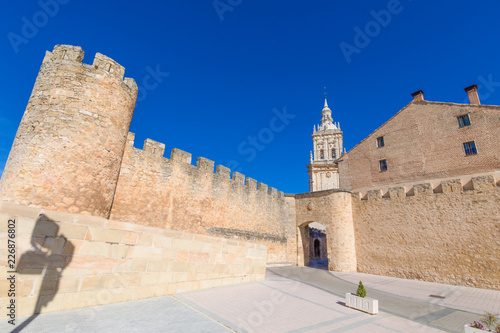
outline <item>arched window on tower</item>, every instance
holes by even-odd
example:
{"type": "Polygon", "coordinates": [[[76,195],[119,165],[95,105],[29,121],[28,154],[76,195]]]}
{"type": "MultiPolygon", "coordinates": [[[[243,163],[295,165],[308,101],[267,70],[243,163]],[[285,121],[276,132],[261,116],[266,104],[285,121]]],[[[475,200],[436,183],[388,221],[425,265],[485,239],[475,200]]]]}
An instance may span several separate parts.
{"type": "Polygon", "coordinates": [[[331,153],[332,159],[335,159],[336,157],[336,155],[335,148],[332,148],[331,153]]]}
{"type": "Polygon", "coordinates": [[[324,159],[324,151],[322,148],[320,151],[320,159],[324,159]]]}

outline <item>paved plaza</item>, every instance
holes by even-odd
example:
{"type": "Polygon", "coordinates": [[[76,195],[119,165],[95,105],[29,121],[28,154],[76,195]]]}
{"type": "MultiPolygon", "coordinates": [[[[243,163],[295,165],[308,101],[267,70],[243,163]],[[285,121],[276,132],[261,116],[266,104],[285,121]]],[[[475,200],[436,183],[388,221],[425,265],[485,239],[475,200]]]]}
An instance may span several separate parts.
{"type": "MultiPolygon", "coordinates": [[[[479,318],[484,311],[500,313],[500,291],[471,288],[357,273],[339,273],[305,267],[284,266],[268,268],[265,281],[217,288],[149,299],[39,315],[20,331],[25,332],[250,332],[399,332],[404,333],[463,332],[463,325],[479,318]],[[359,279],[363,281],[369,296],[379,299],[379,315],[371,315],[346,307],[344,303],[345,292],[355,292],[359,279]],[[445,298],[437,298],[429,295],[437,295],[445,298]]],[[[4,320],[0,321],[0,332],[11,332],[13,327],[4,320]]],[[[24,321],[30,318],[19,318],[17,327],[24,321]]]]}

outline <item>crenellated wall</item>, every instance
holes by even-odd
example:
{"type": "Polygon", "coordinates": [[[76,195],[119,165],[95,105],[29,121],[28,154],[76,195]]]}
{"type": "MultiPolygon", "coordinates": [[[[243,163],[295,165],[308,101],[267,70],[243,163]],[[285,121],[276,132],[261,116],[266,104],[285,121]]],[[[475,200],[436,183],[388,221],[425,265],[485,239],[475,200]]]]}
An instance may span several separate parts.
{"type": "MultiPolygon", "coordinates": [[[[82,64],[83,50],[79,47],[58,44],[52,53],[47,52],[0,181],[0,216],[3,220],[14,218],[18,221],[20,259],[29,271],[20,272],[19,289],[25,311],[32,311],[39,300],[51,311],[98,304],[95,293],[106,295],[108,303],[233,283],[263,279],[265,264],[282,263],[307,265],[309,258],[309,222],[319,222],[326,227],[329,270],[355,271],[494,289],[500,289],[500,191],[496,134],[499,130],[487,121],[499,108],[490,106],[464,106],[447,103],[414,102],[339,160],[339,170],[346,188],[365,192],[357,193],[342,189],[287,195],[200,156],[192,166],[192,154],[174,148],[166,159],[164,144],[148,139],[141,150],[134,147],[134,135],[129,129],[138,88],[132,79],[123,78],[124,68],[108,57],[97,53],[92,65],[82,64]],[[420,110],[455,127],[456,115],[468,113],[476,127],[455,128],[440,141],[438,128],[422,126],[420,110]],[[464,157],[459,148],[467,140],[476,140],[480,154],[464,157]],[[418,137],[422,146],[440,149],[417,149],[421,153],[408,159],[408,149],[418,137]],[[387,158],[390,169],[382,172],[377,169],[378,160],[387,158]],[[374,147],[378,134],[387,138],[385,147],[374,147]],[[424,183],[422,179],[438,179],[424,183]]],[[[4,221],[0,225],[0,240],[7,240],[4,221]]]]}
{"type": "Polygon", "coordinates": [[[163,228],[233,238],[243,239],[268,245],[268,262],[293,262],[294,258],[287,257],[287,241],[293,247],[295,240],[294,227],[295,221],[289,211],[294,208],[286,201],[283,193],[236,172],[231,173],[228,168],[218,165],[214,174],[214,162],[202,157],[197,158],[196,166],[191,165],[191,154],[177,149],[173,149],[168,160],[164,156],[165,145],[149,139],[145,141],[143,150],[134,148],[134,133],[129,133],[110,218],[163,228]]]}
{"type": "Polygon", "coordinates": [[[82,63],[84,53],[81,47],[66,45],[56,45],[53,51],[46,54],[18,131],[0,182],[0,199],[5,202],[59,211],[117,219],[143,225],[257,242],[267,245],[269,249],[268,262],[295,262],[295,257],[289,257],[287,241],[295,248],[294,219],[283,193],[236,172],[219,165],[214,174],[214,162],[202,157],[198,158],[195,166],[191,165],[191,154],[173,148],[169,159],[163,157],[165,145],[149,139],[145,141],[142,151],[133,147],[134,135],[128,132],[137,95],[137,86],[133,79],[123,78],[125,69],[115,61],[101,54],[97,53],[92,65],[82,63]]]}
{"type": "Polygon", "coordinates": [[[359,272],[383,275],[492,289],[500,289],[500,189],[494,176],[472,177],[463,183],[461,179],[447,180],[440,183],[422,183],[409,188],[399,186],[390,188],[386,191],[372,190],[362,194],[357,193],[353,202],[353,210],[358,268],[359,272]]]}

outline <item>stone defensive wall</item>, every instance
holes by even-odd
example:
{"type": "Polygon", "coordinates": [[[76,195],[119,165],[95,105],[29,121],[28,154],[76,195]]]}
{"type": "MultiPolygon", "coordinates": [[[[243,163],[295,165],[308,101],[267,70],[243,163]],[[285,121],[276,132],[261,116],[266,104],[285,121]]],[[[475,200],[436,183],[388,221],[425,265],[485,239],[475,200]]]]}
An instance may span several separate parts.
{"type": "MultiPolygon", "coordinates": [[[[164,145],[147,139],[142,151],[133,147],[134,136],[129,130],[138,90],[133,79],[123,78],[125,69],[115,61],[98,53],[91,64],[83,64],[84,51],[78,46],[56,45],[53,51],[46,53],[0,181],[0,262],[1,276],[7,276],[11,270],[17,269],[16,280],[17,315],[22,316],[40,312],[55,311],[144,298],[263,279],[267,262],[293,262],[296,257],[287,254],[287,240],[295,244],[295,228],[289,203],[282,193],[256,181],[236,172],[230,177],[230,170],[221,165],[214,174],[214,162],[199,157],[196,166],[191,165],[191,155],[175,148],[169,159],[163,158],[164,145]],[[16,262],[8,263],[9,240],[15,231],[16,262]]],[[[0,290],[9,290],[10,282],[5,278],[0,284],[0,290]]],[[[0,296],[0,306],[6,306],[9,301],[6,294],[0,296]]]]}
{"type": "MultiPolygon", "coordinates": [[[[147,298],[264,279],[266,264],[266,246],[243,241],[170,230],[86,215],[80,215],[0,202],[1,277],[9,276],[7,242],[9,230],[7,226],[15,221],[16,262],[17,270],[15,285],[16,295],[16,316],[26,316],[38,312],[51,312],[147,298]]],[[[10,299],[6,292],[0,295],[0,307],[6,309],[10,299]]],[[[9,291],[11,281],[2,277],[0,281],[0,290],[9,291]]],[[[2,311],[1,317],[5,317],[8,311],[2,311]]]]}
{"type": "Polygon", "coordinates": [[[493,175],[472,177],[464,182],[460,179],[442,181],[441,183],[421,183],[410,188],[402,187],[391,187],[387,191],[371,190],[364,193],[355,193],[352,207],[356,241],[357,267],[359,272],[438,282],[442,283],[500,290],[500,183],[493,175]]]}
{"type": "Polygon", "coordinates": [[[217,165],[214,172],[214,162],[202,157],[197,158],[196,166],[191,164],[192,159],[191,154],[178,149],[173,149],[169,158],[164,157],[165,145],[150,139],[145,140],[143,149],[134,148],[134,134],[129,132],[111,213],[111,219],[137,223],[142,225],[167,229],[190,232],[233,239],[239,239],[266,245],[268,249],[268,263],[296,262],[295,245],[295,222],[292,214],[293,206],[286,202],[284,193],[237,172],[233,172],[221,165],[217,165]]]}
{"type": "Polygon", "coordinates": [[[162,157],[166,145],[147,139],[142,150],[133,147],[134,136],[129,130],[138,90],[133,79],[123,78],[125,69],[112,59],[97,53],[91,65],[82,63],[85,54],[80,46],[56,45],[53,51],[46,53],[0,181],[0,197],[3,202],[83,215],[89,215],[154,227],[259,243],[268,245],[268,262],[296,262],[296,256],[287,254],[287,241],[295,244],[295,229],[293,219],[283,193],[236,172],[231,173],[229,169],[218,165],[214,174],[214,161],[199,157],[195,166],[191,165],[191,154],[174,148],[169,159],[162,157]]]}

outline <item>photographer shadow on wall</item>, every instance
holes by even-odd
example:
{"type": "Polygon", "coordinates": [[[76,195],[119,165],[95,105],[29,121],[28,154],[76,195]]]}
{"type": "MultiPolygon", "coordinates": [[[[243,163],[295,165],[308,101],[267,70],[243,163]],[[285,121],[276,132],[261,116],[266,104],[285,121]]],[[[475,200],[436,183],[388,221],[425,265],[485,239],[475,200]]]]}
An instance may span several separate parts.
{"type": "Polygon", "coordinates": [[[46,308],[53,300],[59,289],[59,285],[63,270],[72,260],[75,248],[73,244],[62,234],[59,233],[59,226],[45,215],[41,214],[37,220],[31,238],[31,248],[22,254],[18,262],[17,267],[18,274],[23,275],[38,275],[39,279],[35,279],[35,290],[39,290],[33,314],[15,329],[11,332],[20,332],[38,316],[44,307],[46,308]]]}

